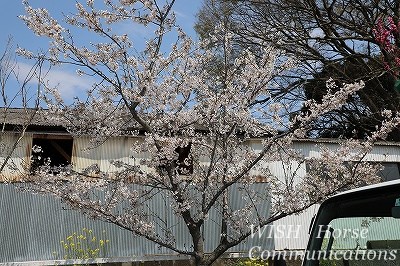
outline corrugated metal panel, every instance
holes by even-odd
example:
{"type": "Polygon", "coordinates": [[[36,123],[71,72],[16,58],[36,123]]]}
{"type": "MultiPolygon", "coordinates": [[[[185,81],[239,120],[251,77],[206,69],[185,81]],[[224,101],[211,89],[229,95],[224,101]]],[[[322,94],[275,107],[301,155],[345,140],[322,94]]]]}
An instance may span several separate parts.
{"type": "MultiPolygon", "coordinates": [[[[64,253],[60,242],[73,232],[79,233],[82,228],[91,228],[97,237],[102,235],[103,230],[110,241],[106,257],[116,258],[141,257],[174,254],[169,249],[160,248],[155,244],[140,237],[135,236],[127,230],[123,230],[114,225],[96,220],[89,220],[76,211],[66,209],[59,200],[47,195],[46,196],[17,191],[15,185],[0,184],[0,238],[2,242],[0,246],[0,262],[37,261],[60,259],[64,253]]],[[[175,216],[169,206],[168,200],[160,193],[154,196],[148,203],[148,207],[161,212],[169,222],[177,239],[177,248],[191,249],[191,242],[189,234],[183,221],[175,216]]],[[[219,237],[220,227],[218,211],[213,210],[205,226],[203,238],[207,239],[206,250],[214,248],[219,237]]],[[[246,253],[254,245],[260,245],[269,249],[273,249],[273,238],[254,238],[236,247],[231,251],[241,251],[246,253]]],[[[243,206],[243,193],[234,186],[230,199],[233,208],[243,206]]],[[[269,203],[258,206],[260,213],[267,213],[269,209],[269,203]]],[[[259,191],[266,190],[262,185],[252,188],[259,191]]]]}
{"type": "MultiPolygon", "coordinates": [[[[345,217],[343,218],[337,218],[331,221],[329,224],[332,228],[336,230],[334,236],[333,249],[351,249],[367,249],[367,241],[398,241],[400,238],[400,220],[392,217],[345,217]],[[363,232],[361,230],[365,230],[364,237],[359,236],[363,232]],[[355,235],[356,232],[358,236],[355,235]]],[[[324,238],[329,236],[323,235],[324,238]]],[[[389,248],[389,244],[387,244],[387,248],[389,248]]]]}
{"type": "MultiPolygon", "coordinates": [[[[26,173],[26,169],[29,169],[31,151],[32,149],[32,134],[26,132],[22,139],[21,139],[12,153],[12,155],[8,162],[6,166],[0,174],[0,181],[18,181],[26,173]]],[[[0,164],[2,164],[6,158],[13,146],[18,140],[20,137],[20,135],[16,133],[3,132],[0,136],[0,164]]]]}
{"type": "MultiPolygon", "coordinates": [[[[246,186],[246,190],[244,190],[241,184],[236,184],[231,187],[229,201],[231,202],[228,204],[233,210],[242,209],[247,203],[248,205],[249,195],[248,193],[255,192],[259,198],[259,202],[256,204],[257,210],[261,217],[269,218],[271,208],[268,185],[267,183],[257,183],[249,186],[246,186]]],[[[258,234],[252,238],[252,237],[247,238],[247,240],[229,250],[231,252],[238,252],[243,253],[247,256],[250,248],[254,246],[261,246],[263,250],[271,250],[275,249],[274,235],[269,233],[271,228],[267,227],[262,236],[258,238],[258,234]]],[[[241,217],[239,213],[237,219],[245,219],[245,217],[241,217]]],[[[257,201],[256,197],[251,197],[256,203],[257,201]]],[[[254,213],[252,218],[257,218],[254,213]]],[[[219,227],[216,229],[219,230],[219,227]]],[[[212,233],[211,231],[208,233],[212,233]]]]}
{"type": "MultiPolygon", "coordinates": [[[[118,137],[110,138],[99,146],[91,148],[90,137],[80,137],[75,139],[73,145],[72,163],[77,171],[81,170],[91,165],[96,164],[99,166],[101,171],[109,172],[115,172],[122,169],[117,168],[109,161],[121,161],[127,164],[134,165],[139,165],[140,160],[143,159],[148,158],[149,155],[145,153],[138,154],[132,153],[131,148],[136,144],[134,143],[142,141],[138,138],[126,137],[118,137]]],[[[141,167],[145,170],[149,170],[148,169],[141,167]]]]}
{"type": "Polygon", "coordinates": [[[299,214],[289,216],[279,220],[273,223],[274,228],[275,232],[275,246],[276,250],[282,250],[286,249],[293,250],[302,250],[306,248],[309,236],[308,230],[313,216],[318,212],[319,205],[314,205],[303,212],[299,214]],[[284,233],[277,232],[276,230],[282,231],[284,233]],[[279,234],[279,237],[276,235],[279,234]]]}
{"type": "MultiPolygon", "coordinates": [[[[366,156],[365,160],[384,162],[400,162],[400,148],[399,143],[386,142],[382,142],[375,145],[370,153],[366,156]]],[[[323,141],[319,140],[295,140],[292,145],[293,149],[300,151],[305,157],[318,157],[320,153],[320,146],[331,148],[329,149],[335,149],[339,147],[339,142],[330,140],[332,141],[327,140],[323,141]]],[[[253,139],[248,143],[256,150],[261,150],[262,148],[261,139],[253,139]]]]}
{"type": "MultiPolygon", "coordinates": [[[[80,230],[84,227],[92,229],[97,232],[106,231],[111,241],[109,254],[113,257],[124,257],[169,254],[173,253],[165,248],[160,248],[152,242],[134,236],[130,233],[115,226],[97,221],[92,221],[73,211],[62,210],[62,204],[49,196],[40,196],[27,193],[17,193],[12,186],[0,185],[0,194],[2,199],[0,203],[0,239],[6,244],[0,245],[0,261],[29,261],[54,259],[53,251],[61,253],[59,241],[72,232],[80,230]]],[[[147,153],[132,155],[131,148],[138,139],[126,137],[118,137],[109,139],[102,145],[96,148],[88,150],[89,144],[89,137],[81,137],[74,140],[72,162],[75,168],[79,170],[96,163],[102,171],[112,172],[117,170],[110,162],[110,160],[118,160],[131,164],[138,164],[137,160],[148,157],[147,153]]],[[[316,208],[307,211],[299,216],[292,216],[274,223],[274,225],[301,225],[300,237],[296,239],[260,237],[251,238],[231,250],[235,251],[248,252],[249,248],[258,244],[264,249],[300,249],[305,248],[309,223],[316,208]]],[[[171,203],[165,195],[158,193],[147,203],[150,210],[156,210],[164,216],[173,229],[173,233],[176,237],[178,247],[190,249],[191,243],[189,234],[183,221],[175,216],[170,207],[171,203]]],[[[218,208],[212,210],[204,229],[204,235],[206,250],[210,250],[214,248],[220,236],[220,216],[218,208]]],[[[282,162],[269,162],[268,166],[273,174],[279,177],[284,177],[296,170],[297,176],[304,176],[306,167],[295,162],[291,165],[283,167],[282,162]]],[[[392,161],[400,161],[400,149],[395,146],[383,146],[374,148],[369,158],[382,159],[382,155],[392,161]]],[[[239,189],[239,184],[233,186],[229,196],[230,205],[234,211],[245,204],[245,193],[239,189]]],[[[312,142],[295,142],[294,147],[299,150],[306,156],[318,156],[318,146],[312,142]]],[[[270,211],[270,204],[267,199],[258,206],[261,213],[266,214],[270,211]]],[[[254,184],[250,189],[267,193],[268,189],[266,184],[254,184]]],[[[255,141],[250,144],[257,149],[261,149],[260,141],[255,141]]],[[[332,147],[337,147],[337,143],[326,143],[332,147]]],[[[254,174],[258,174],[255,170],[254,174]]]]}
{"type": "MultiPolygon", "coordinates": [[[[400,147],[397,145],[377,145],[373,147],[371,152],[366,155],[365,159],[366,161],[389,162],[400,162],[400,147]]],[[[333,150],[338,148],[340,144],[334,143],[320,143],[306,142],[302,142],[297,141],[293,145],[294,148],[301,151],[304,156],[309,157],[319,157],[320,151],[321,146],[327,147],[333,150]]]]}
{"type": "MultiPolygon", "coordinates": [[[[307,244],[309,226],[312,218],[317,211],[319,205],[315,205],[299,215],[293,215],[274,222],[274,229],[282,225],[282,229],[287,229],[291,226],[299,226],[299,237],[297,238],[275,237],[275,249],[279,250],[288,249],[305,249],[307,244]]],[[[380,145],[374,146],[372,150],[364,159],[368,161],[385,162],[400,162],[400,146],[396,143],[383,143],[380,145]]],[[[320,150],[321,146],[327,147],[333,150],[339,148],[339,143],[336,141],[331,141],[327,140],[323,141],[300,141],[300,140],[293,143],[292,147],[307,158],[316,157],[320,157],[320,150]]],[[[306,173],[306,168],[304,163],[291,162],[290,166],[286,165],[281,162],[268,162],[267,164],[272,174],[274,175],[282,180],[286,177],[292,175],[296,170],[296,176],[299,178],[303,177],[306,173]]],[[[261,139],[254,139],[248,143],[256,150],[262,150],[261,139]]]]}
{"type": "MultiPolygon", "coordinates": [[[[133,154],[130,148],[141,139],[125,137],[118,137],[109,139],[100,146],[93,149],[89,149],[89,137],[81,137],[74,140],[73,157],[72,161],[76,170],[81,170],[93,164],[98,164],[102,171],[112,172],[119,170],[109,163],[112,160],[119,160],[132,165],[139,164],[139,160],[148,158],[148,154],[144,153],[138,154],[133,154]]],[[[190,247],[191,242],[189,233],[183,221],[176,218],[171,212],[169,199],[160,193],[154,196],[152,200],[148,203],[148,208],[160,212],[161,216],[167,217],[168,224],[174,228],[178,247],[186,249],[190,247]]],[[[205,245],[205,250],[212,250],[216,245],[220,237],[220,213],[215,209],[212,210],[204,228],[204,235],[206,240],[205,245]]],[[[245,195],[235,192],[230,198],[232,208],[234,210],[242,207],[245,201],[243,199],[245,195]]],[[[142,242],[141,247],[146,250],[147,254],[158,254],[160,251],[152,244],[148,245],[142,242]]],[[[243,244],[236,247],[232,250],[248,252],[250,243],[255,243],[260,240],[249,240],[248,244],[243,244]]],[[[267,201],[260,207],[260,213],[267,214],[270,207],[267,201]]],[[[262,239],[263,245],[271,249],[273,245],[273,239],[270,240],[262,239]]],[[[252,189],[260,190],[264,190],[266,195],[265,184],[258,184],[252,189]]],[[[161,247],[161,251],[165,253],[171,252],[161,247]]],[[[236,185],[231,189],[236,190],[236,185]]],[[[147,172],[151,169],[145,169],[147,172]]]]}
{"type": "Polygon", "coordinates": [[[60,201],[49,196],[35,195],[31,193],[17,191],[16,186],[10,185],[0,184],[0,238],[2,242],[0,246],[0,262],[32,261],[39,260],[50,260],[58,258],[52,253],[55,252],[62,257],[63,251],[60,241],[63,240],[72,233],[81,231],[83,227],[92,229],[98,238],[105,229],[106,236],[110,239],[109,253],[121,257],[138,255],[135,247],[140,246],[141,240],[140,241],[129,233],[109,224],[97,221],[87,219],[77,212],[70,210],[66,210],[60,201]]]}

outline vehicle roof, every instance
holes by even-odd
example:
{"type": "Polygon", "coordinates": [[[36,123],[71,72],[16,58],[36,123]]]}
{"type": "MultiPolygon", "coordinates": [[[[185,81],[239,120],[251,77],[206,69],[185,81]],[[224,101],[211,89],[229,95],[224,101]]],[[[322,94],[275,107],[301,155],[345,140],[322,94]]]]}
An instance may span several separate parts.
{"type": "Polygon", "coordinates": [[[332,198],[340,197],[344,195],[356,192],[359,192],[373,189],[386,187],[400,184],[400,179],[396,179],[396,180],[387,181],[374,184],[357,188],[345,191],[337,194],[331,197],[332,198]]]}
{"type": "Polygon", "coordinates": [[[387,181],[374,184],[357,188],[348,190],[343,192],[341,192],[325,200],[322,204],[326,204],[330,202],[338,200],[343,197],[345,198],[354,193],[364,193],[369,190],[381,189],[382,188],[393,186],[399,186],[400,184],[400,179],[396,179],[396,180],[387,181]]]}

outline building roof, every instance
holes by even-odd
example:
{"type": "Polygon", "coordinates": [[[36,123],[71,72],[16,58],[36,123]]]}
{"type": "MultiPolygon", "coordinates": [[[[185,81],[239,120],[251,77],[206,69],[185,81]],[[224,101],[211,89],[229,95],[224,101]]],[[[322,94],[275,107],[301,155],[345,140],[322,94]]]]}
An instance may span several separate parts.
{"type": "Polygon", "coordinates": [[[44,126],[64,126],[56,123],[51,119],[48,118],[49,114],[48,110],[42,109],[37,110],[30,108],[10,108],[0,107],[0,120],[2,124],[21,126],[29,124],[29,125],[44,126]]]}
{"type": "MultiPolygon", "coordinates": [[[[10,108],[0,107],[0,124],[12,125],[17,126],[22,126],[28,124],[32,126],[39,126],[41,130],[46,131],[45,127],[54,128],[63,128],[65,129],[67,125],[63,123],[58,119],[54,119],[54,115],[50,113],[49,109],[40,109],[38,110],[30,108],[10,108]],[[33,114],[33,120],[29,121],[33,114]]],[[[343,142],[343,139],[333,138],[304,138],[295,140],[295,142],[309,142],[317,144],[339,144],[343,142]]],[[[125,130],[128,132],[130,130],[140,130],[142,129],[138,123],[133,120],[129,113],[126,113],[123,118],[125,130]]],[[[384,146],[400,146],[400,142],[382,140],[376,142],[377,145],[384,146]]],[[[208,129],[202,125],[196,124],[195,126],[197,130],[201,131],[205,131],[208,129]]],[[[262,138],[263,137],[253,137],[254,140],[262,138]]]]}
{"type": "MultiPolygon", "coordinates": [[[[51,127],[67,127],[67,122],[63,122],[63,119],[58,119],[57,115],[51,112],[47,109],[41,109],[43,108],[37,110],[32,108],[8,108],[0,107],[0,124],[12,125],[19,126],[27,125],[51,127]]],[[[121,118],[126,130],[131,129],[141,129],[137,122],[134,121],[129,113],[125,113],[121,118]]]]}

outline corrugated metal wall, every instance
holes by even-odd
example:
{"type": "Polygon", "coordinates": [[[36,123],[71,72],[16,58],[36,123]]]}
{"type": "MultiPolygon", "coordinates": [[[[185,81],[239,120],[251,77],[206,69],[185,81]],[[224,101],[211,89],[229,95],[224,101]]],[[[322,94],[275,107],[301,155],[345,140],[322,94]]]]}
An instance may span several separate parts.
{"type": "Polygon", "coordinates": [[[314,205],[305,211],[301,213],[296,215],[292,215],[279,220],[273,223],[276,231],[280,227],[286,233],[281,237],[275,237],[275,246],[276,250],[282,250],[286,249],[293,250],[302,250],[306,248],[308,242],[309,234],[309,229],[313,216],[318,212],[319,205],[314,205]]]}
{"type": "Polygon", "coordinates": [[[32,146],[32,134],[27,133],[20,139],[20,134],[16,133],[4,132],[0,134],[0,165],[2,165],[7,156],[12,149],[13,145],[19,140],[17,146],[15,148],[10,159],[8,161],[6,166],[0,174],[0,182],[13,181],[18,181],[26,173],[26,169],[28,169],[30,162],[30,158],[32,146]]]}
{"type": "MultiPolygon", "coordinates": [[[[389,162],[400,162],[400,146],[396,143],[392,143],[388,142],[375,145],[372,150],[365,158],[366,161],[389,162]]],[[[339,147],[338,143],[330,142],[320,142],[304,141],[298,140],[300,141],[295,141],[293,145],[294,149],[302,151],[302,154],[307,157],[318,157],[320,153],[320,146],[328,147],[331,149],[335,149],[339,147]]]]}
{"type": "MultiPolygon", "coordinates": [[[[366,217],[344,217],[332,220],[329,224],[333,229],[337,230],[336,233],[333,244],[333,249],[339,250],[340,249],[354,249],[358,248],[363,249],[367,249],[367,241],[398,241],[400,238],[400,220],[392,217],[382,217],[373,219],[366,217]],[[361,234],[361,230],[366,230],[367,234],[363,237],[348,236],[344,237],[346,230],[360,230],[357,232],[361,234]]],[[[353,233],[358,231],[350,231],[353,233]]],[[[389,248],[390,244],[388,244],[387,248],[389,248]]],[[[325,234],[323,237],[327,237],[325,234]]]]}
{"type": "MultiPolygon", "coordinates": [[[[65,209],[64,205],[59,200],[47,195],[40,195],[19,191],[15,185],[0,184],[0,263],[10,262],[39,261],[61,259],[64,253],[60,242],[74,232],[78,233],[84,228],[93,229],[95,237],[102,237],[104,229],[106,238],[110,240],[107,250],[107,257],[116,258],[145,258],[149,256],[174,254],[172,252],[140,237],[135,236],[127,230],[122,230],[117,226],[100,221],[87,219],[77,211],[65,209]]],[[[165,208],[165,202],[160,194],[152,199],[149,205],[154,210],[159,210],[173,226],[173,231],[177,241],[177,248],[190,249],[191,243],[189,234],[183,221],[173,215],[171,208],[165,208]]],[[[217,211],[213,210],[205,226],[204,235],[206,242],[206,250],[213,248],[217,242],[220,230],[217,211]]],[[[234,251],[247,253],[251,246],[260,245],[267,249],[273,249],[273,238],[262,237],[250,239],[230,251],[234,251]]],[[[231,194],[232,207],[240,207],[243,203],[240,192],[235,188],[231,188],[236,192],[231,194]]],[[[269,203],[259,207],[261,212],[269,212],[269,203]]],[[[259,186],[256,190],[262,190],[266,187],[259,186]]]]}
{"type": "Polygon", "coordinates": [[[98,221],[88,220],[76,211],[66,210],[64,205],[58,200],[50,196],[37,195],[27,192],[19,192],[14,185],[0,184],[0,237],[1,241],[0,248],[0,262],[11,262],[61,259],[64,253],[60,241],[65,239],[66,237],[74,232],[78,232],[85,228],[91,228],[99,238],[105,229],[106,235],[110,240],[109,253],[120,256],[134,256],[136,251],[135,248],[142,244],[138,239],[127,232],[109,224],[98,221]],[[55,252],[60,255],[53,254],[55,252]]]}
{"type": "MultiPolygon", "coordinates": [[[[277,250],[289,249],[290,250],[302,250],[306,248],[309,234],[308,233],[309,228],[312,218],[317,212],[319,205],[314,205],[305,211],[297,215],[293,215],[279,220],[273,223],[275,234],[277,228],[281,226],[281,229],[288,231],[294,229],[289,226],[299,226],[291,236],[298,233],[298,237],[275,237],[274,245],[277,250]]],[[[374,146],[372,150],[364,159],[368,161],[385,162],[395,163],[400,162],[400,146],[395,143],[383,143],[374,146]]],[[[301,140],[293,142],[293,148],[298,151],[307,158],[316,157],[320,157],[320,147],[322,146],[327,147],[333,150],[338,148],[339,144],[333,141],[325,140],[327,141],[302,141],[301,140]]],[[[281,162],[272,162],[268,163],[271,173],[282,180],[294,174],[299,178],[303,177],[306,173],[306,167],[305,163],[300,163],[293,161],[290,165],[286,165],[281,162]]],[[[255,150],[261,150],[262,148],[261,140],[255,139],[248,142],[255,150]]],[[[386,174],[390,171],[399,171],[398,166],[393,169],[388,169],[394,165],[390,164],[387,164],[388,168],[384,170],[386,174]]],[[[391,178],[386,177],[386,180],[391,180],[391,178]]],[[[399,176],[398,172],[395,176],[399,176]]]]}
{"type": "MultiPolygon", "coordinates": [[[[105,230],[111,241],[110,245],[109,256],[116,257],[139,257],[152,255],[173,254],[169,250],[162,248],[148,241],[133,235],[125,230],[121,230],[116,226],[98,221],[88,220],[79,213],[69,210],[62,210],[63,206],[60,201],[48,196],[34,195],[27,193],[16,192],[15,186],[0,184],[0,238],[2,242],[0,246],[0,262],[20,261],[50,260],[55,259],[53,252],[62,253],[60,241],[73,231],[79,231],[84,227],[93,229],[96,233],[105,230]]],[[[118,160],[131,164],[137,164],[130,149],[138,139],[126,137],[118,137],[107,140],[103,145],[93,149],[89,149],[89,137],[74,138],[72,162],[77,171],[93,164],[98,164],[102,171],[112,172],[117,170],[109,160],[118,160]]],[[[232,251],[242,251],[246,253],[253,246],[258,245],[265,249],[304,249],[308,235],[308,228],[311,218],[318,208],[314,207],[300,215],[288,217],[274,223],[274,226],[283,225],[301,225],[299,238],[294,239],[280,238],[256,237],[235,247],[232,251]]],[[[190,248],[191,242],[186,227],[181,220],[173,215],[167,198],[159,193],[148,202],[150,209],[162,212],[174,229],[178,247],[183,248],[190,248]]],[[[204,230],[204,237],[207,241],[205,250],[211,250],[216,244],[220,236],[219,210],[214,209],[211,213],[204,230]]],[[[371,160],[391,162],[400,162],[400,150],[398,146],[383,145],[375,147],[366,159],[371,160]]],[[[273,162],[268,164],[273,174],[279,177],[283,177],[296,170],[297,176],[303,176],[305,172],[305,165],[294,162],[291,166],[285,165],[280,162],[273,162]]],[[[310,157],[318,156],[318,145],[327,145],[333,148],[338,146],[334,143],[327,143],[303,142],[299,141],[294,143],[294,148],[300,150],[305,156],[310,157]]],[[[15,162],[24,162],[29,159],[32,140],[32,136],[27,135],[20,144],[15,153],[15,162]]],[[[244,204],[243,196],[235,186],[230,194],[230,201],[233,209],[237,209],[244,204]]],[[[251,188],[261,192],[267,190],[266,184],[258,184],[251,188]]],[[[260,208],[261,212],[268,214],[270,207],[267,200],[260,208]]],[[[261,149],[260,140],[255,140],[250,142],[253,148],[261,149]]],[[[147,157],[146,153],[135,155],[136,160],[147,157]]],[[[10,135],[7,140],[11,142],[16,138],[10,135]]],[[[15,171],[5,172],[10,175],[14,175],[15,171]]]]}
{"type": "Polygon", "coordinates": [[[147,153],[135,154],[130,149],[136,144],[134,143],[142,141],[138,138],[126,137],[116,137],[107,139],[106,141],[99,146],[91,147],[90,138],[88,137],[80,137],[74,139],[73,146],[72,163],[77,171],[81,170],[91,165],[96,164],[99,166],[101,171],[108,172],[114,172],[119,170],[109,162],[115,160],[121,161],[124,163],[132,165],[138,165],[140,160],[148,157],[147,153]]]}

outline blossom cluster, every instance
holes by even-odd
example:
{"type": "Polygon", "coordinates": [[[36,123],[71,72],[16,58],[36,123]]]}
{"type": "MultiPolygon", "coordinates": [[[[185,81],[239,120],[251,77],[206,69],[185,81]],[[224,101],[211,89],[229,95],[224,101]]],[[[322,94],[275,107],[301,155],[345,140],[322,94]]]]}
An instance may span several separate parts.
{"type": "Polygon", "coordinates": [[[376,40],[382,48],[384,52],[388,53],[389,57],[390,58],[386,58],[385,66],[386,70],[394,71],[396,75],[398,74],[395,69],[400,66],[400,49],[399,45],[400,37],[400,20],[396,24],[393,17],[388,17],[386,21],[381,18],[379,18],[377,23],[374,29],[372,30],[376,40]]]}

